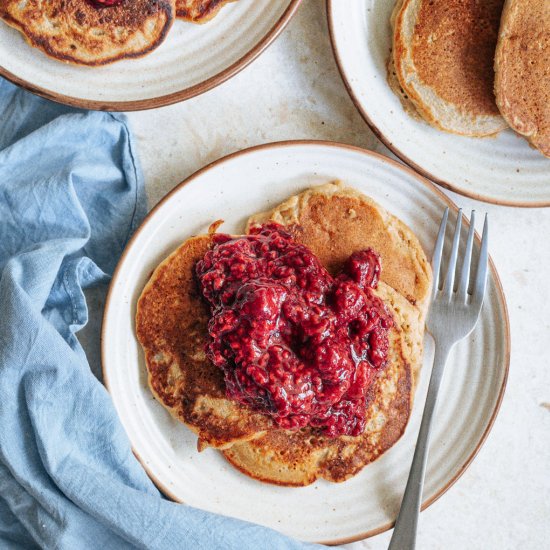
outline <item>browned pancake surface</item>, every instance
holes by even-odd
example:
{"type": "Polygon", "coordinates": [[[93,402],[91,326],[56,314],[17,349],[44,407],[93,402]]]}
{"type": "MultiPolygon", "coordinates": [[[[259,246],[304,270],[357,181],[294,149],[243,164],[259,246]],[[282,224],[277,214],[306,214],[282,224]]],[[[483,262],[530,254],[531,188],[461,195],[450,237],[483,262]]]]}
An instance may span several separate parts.
{"type": "Polygon", "coordinates": [[[405,224],[387,212],[371,199],[339,182],[335,182],[316,187],[292,197],[271,211],[252,216],[248,223],[270,219],[289,227],[295,239],[309,247],[318,257],[323,265],[334,274],[353,252],[370,247],[380,254],[382,265],[381,279],[413,303],[422,307],[426,304],[431,286],[431,268],[417,238],[405,224]]]}
{"type": "Polygon", "coordinates": [[[412,55],[419,78],[442,98],[466,111],[480,115],[498,115],[499,111],[496,105],[493,91],[494,81],[493,63],[501,14],[504,0],[437,0],[421,2],[416,24],[412,49],[412,55]]]}
{"type": "Polygon", "coordinates": [[[177,17],[196,23],[204,23],[213,18],[225,4],[233,0],[176,0],[177,17]]]}
{"type": "Polygon", "coordinates": [[[391,348],[388,366],[381,373],[369,391],[370,404],[367,411],[365,432],[358,437],[344,436],[329,438],[320,435],[317,429],[305,428],[296,432],[281,430],[270,431],[261,437],[245,443],[238,443],[223,451],[225,457],[242,472],[261,481],[288,486],[305,486],[320,478],[335,482],[342,482],[358,473],[363,467],[375,460],[392,446],[401,436],[407,424],[412,402],[413,382],[410,364],[407,360],[401,342],[401,328],[394,328],[390,336],[391,348]]]}
{"type": "Polygon", "coordinates": [[[199,294],[194,273],[195,263],[204,256],[211,244],[211,236],[205,235],[189,239],[158,267],[147,284],[139,300],[136,318],[137,337],[145,351],[150,386],[161,403],[171,411],[173,415],[186,424],[199,435],[199,448],[208,445],[222,448],[235,441],[252,437],[271,425],[270,419],[226,398],[223,372],[206,358],[204,350],[208,338],[207,325],[209,318],[209,310],[199,294]]]}
{"type": "Polygon", "coordinates": [[[156,48],[164,39],[173,21],[175,13],[175,0],[124,0],[116,6],[96,8],[86,0],[5,0],[1,15],[5,22],[21,31],[31,45],[42,50],[50,56],[60,60],[87,65],[99,65],[113,62],[125,58],[138,57],[146,54],[156,48]]]}
{"type": "Polygon", "coordinates": [[[533,146],[539,149],[545,156],[550,157],[550,0],[507,0],[503,14],[495,63],[496,76],[495,89],[498,105],[504,117],[513,129],[527,137],[533,146]]]}
{"type": "Polygon", "coordinates": [[[489,0],[482,2],[475,0],[397,0],[390,21],[393,31],[393,65],[388,63],[389,81],[409,112],[411,105],[424,120],[436,128],[455,134],[476,137],[494,135],[508,126],[497,109],[493,91],[494,72],[492,66],[500,16],[503,0],[489,0]],[[392,71],[400,84],[395,85],[392,71]]]}

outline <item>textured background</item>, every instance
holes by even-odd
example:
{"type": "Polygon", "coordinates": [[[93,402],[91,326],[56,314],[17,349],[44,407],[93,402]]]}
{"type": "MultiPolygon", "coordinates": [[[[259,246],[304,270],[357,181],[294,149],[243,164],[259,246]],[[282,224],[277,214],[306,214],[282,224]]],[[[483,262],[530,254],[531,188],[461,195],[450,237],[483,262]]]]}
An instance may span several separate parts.
{"type": "MultiPolygon", "coordinates": [[[[547,310],[550,303],[550,209],[516,209],[487,205],[449,193],[454,201],[468,211],[489,212],[492,232],[491,253],[501,276],[509,307],[512,335],[512,359],[508,385],[501,410],[488,440],[471,466],[449,492],[421,515],[418,549],[478,549],[489,550],[550,548],[550,362],[547,351],[550,340],[550,322],[547,310]]],[[[203,95],[174,106],[129,115],[137,138],[145,176],[150,207],[181,181],[206,164],[236,150],[276,140],[308,138],[340,141],[387,153],[361,118],[348,96],[334,62],[328,34],[324,0],[304,0],[295,17],[280,37],[250,66],[231,80],[203,95]]],[[[87,341],[99,332],[102,293],[94,292],[90,297],[91,322],[84,335],[87,341]]],[[[355,550],[388,548],[389,532],[346,547],[355,550]]],[[[99,357],[95,353],[90,359],[95,370],[99,367],[99,357]]]]}

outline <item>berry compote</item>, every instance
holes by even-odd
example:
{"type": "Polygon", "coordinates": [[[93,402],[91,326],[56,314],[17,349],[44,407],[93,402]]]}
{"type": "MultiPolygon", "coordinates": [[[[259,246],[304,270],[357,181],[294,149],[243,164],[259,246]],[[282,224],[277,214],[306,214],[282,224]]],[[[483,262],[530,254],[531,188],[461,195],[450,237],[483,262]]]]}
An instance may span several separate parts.
{"type": "Polygon", "coordinates": [[[383,303],[372,291],[377,286],[380,270],[380,257],[371,249],[355,252],[345,263],[341,273],[334,278],[307,247],[296,242],[283,226],[269,223],[253,227],[249,235],[236,237],[216,233],[213,246],[196,265],[196,273],[202,294],[210,306],[211,316],[208,327],[210,337],[206,350],[208,358],[224,371],[227,396],[254,409],[270,415],[281,429],[296,429],[306,426],[319,427],[326,436],[334,437],[345,434],[355,436],[364,432],[367,390],[387,361],[389,329],[393,326],[393,319],[383,303]]]}

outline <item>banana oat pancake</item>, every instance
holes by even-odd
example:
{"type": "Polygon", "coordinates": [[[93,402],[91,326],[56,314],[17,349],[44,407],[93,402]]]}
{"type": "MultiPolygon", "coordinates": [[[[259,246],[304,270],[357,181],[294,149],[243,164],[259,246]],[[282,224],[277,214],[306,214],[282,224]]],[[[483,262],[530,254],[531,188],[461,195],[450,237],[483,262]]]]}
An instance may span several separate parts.
{"type": "Polygon", "coordinates": [[[406,225],[368,197],[338,181],[312,188],[285,201],[272,210],[251,216],[247,225],[264,222],[268,219],[288,227],[296,240],[311,249],[332,274],[338,270],[346,259],[355,251],[370,247],[379,253],[383,264],[381,279],[421,309],[425,308],[431,287],[431,269],[418,239],[406,225]]]}
{"type": "Polygon", "coordinates": [[[494,134],[508,127],[498,110],[493,93],[494,77],[493,63],[501,14],[504,0],[486,0],[482,2],[475,0],[399,0],[392,18],[393,34],[393,53],[396,72],[400,85],[419,113],[428,123],[440,129],[461,135],[482,136],[494,134]]]}
{"type": "Polygon", "coordinates": [[[136,329],[138,339],[144,349],[150,387],[156,397],[176,418],[184,423],[199,436],[198,447],[200,451],[206,446],[224,448],[236,441],[258,436],[272,424],[268,416],[251,411],[246,407],[226,398],[223,372],[209,361],[204,353],[208,335],[209,310],[198,291],[194,269],[197,261],[201,259],[212,244],[211,235],[202,235],[188,240],[157,267],[144,289],[137,306],[136,329]]]}
{"type": "Polygon", "coordinates": [[[271,430],[259,438],[248,442],[235,444],[222,452],[228,461],[242,472],[258,480],[285,486],[306,486],[321,478],[334,482],[342,482],[358,473],[363,467],[372,462],[394,445],[404,432],[411,411],[415,371],[420,368],[423,330],[423,319],[417,309],[387,285],[379,282],[378,295],[382,297],[397,321],[390,338],[390,352],[387,366],[369,389],[366,429],[360,436],[342,436],[331,438],[321,435],[318,430],[307,428],[297,431],[271,430]]]}
{"type": "Polygon", "coordinates": [[[111,5],[103,0],[19,0],[4,0],[0,15],[5,22],[20,31],[31,46],[38,48],[53,58],[72,63],[94,66],[107,64],[126,58],[140,57],[152,51],[164,40],[173,22],[175,15],[175,0],[121,0],[111,5]]]}
{"type": "Polygon", "coordinates": [[[550,2],[546,0],[507,0],[503,12],[495,59],[495,90],[497,103],[503,116],[514,130],[526,137],[532,145],[542,152],[545,156],[550,157],[550,2]]]}

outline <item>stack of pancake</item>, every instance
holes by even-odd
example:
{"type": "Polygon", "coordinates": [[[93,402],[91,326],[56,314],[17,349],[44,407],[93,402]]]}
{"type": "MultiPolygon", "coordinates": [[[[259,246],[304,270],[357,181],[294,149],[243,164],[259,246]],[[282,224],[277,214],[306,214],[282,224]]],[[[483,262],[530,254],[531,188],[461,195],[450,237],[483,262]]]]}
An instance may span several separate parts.
{"type": "Polygon", "coordinates": [[[393,41],[393,54],[388,65],[389,83],[400,96],[407,110],[414,113],[436,128],[457,134],[475,137],[493,135],[509,126],[525,137],[546,156],[550,156],[550,3],[546,0],[404,0],[398,0],[392,15],[393,41]]]}
{"type": "Polygon", "coordinates": [[[20,31],[31,46],[38,48],[51,57],[70,63],[93,66],[102,65],[128,58],[142,57],[155,49],[164,41],[176,17],[196,23],[202,23],[212,18],[228,0],[24,0],[3,0],[0,4],[0,17],[8,24],[20,31]]]}
{"type": "Polygon", "coordinates": [[[388,363],[369,390],[366,429],[362,435],[331,438],[310,427],[294,431],[279,429],[268,415],[257,412],[226,397],[223,371],[209,362],[205,354],[208,332],[209,308],[201,297],[194,273],[195,264],[212,245],[212,233],[189,238],[155,270],[145,287],[138,303],[136,319],[137,336],[144,350],[150,388],[160,403],[198,435],[198,450],[209,446],[219,449],[234,466],[255,479],[288,486],[301,486],[309,484],[319,477],[338,482],[348,479],[391,447],[403,433],[410,414],[416,376],[421,365],[425,314],[431,285],[431,270],[420,244],[408,227],[369,198],[339,183],[330,183],[292,197],[269,212],[253,216],[250,221],[255,223],[272,220],[286,226],[296,240],[310,248],[331,273],[337,273],[344,262],[353,252],[371,247],[380,253],[382,266],[381,278],[376,292],[392,313],[396,325],[391,329],[388,363]]]}

